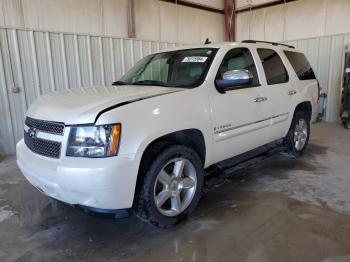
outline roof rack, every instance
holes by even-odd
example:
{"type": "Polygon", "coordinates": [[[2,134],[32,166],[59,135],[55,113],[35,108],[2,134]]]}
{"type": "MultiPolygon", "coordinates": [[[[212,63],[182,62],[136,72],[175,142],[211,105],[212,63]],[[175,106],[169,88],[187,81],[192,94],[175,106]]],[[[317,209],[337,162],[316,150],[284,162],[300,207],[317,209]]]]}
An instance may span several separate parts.
{"type": "Polygon", "coordinates": [[[286,46],[286,47],[295,49],[295,47],[291,45],[283,44],[275,42],[264,41],[254,40],[243,40],[242,43],[264,43],[271,44],[276,46],[280,45],[282,46],[286,46]]]}

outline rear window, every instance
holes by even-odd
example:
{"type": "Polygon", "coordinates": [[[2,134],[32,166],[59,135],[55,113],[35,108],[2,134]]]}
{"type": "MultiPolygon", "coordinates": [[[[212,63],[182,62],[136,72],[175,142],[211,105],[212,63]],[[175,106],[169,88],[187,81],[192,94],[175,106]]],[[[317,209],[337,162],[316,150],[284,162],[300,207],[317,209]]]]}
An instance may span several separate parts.
{"type": "Polygon", "coordinates": [[[257,49],[257,51],[261,60],[265,73],[266,78],[268,85],[270,85],[288,82],[289,78],[287,71],[280,57],[274,50],[270,49],[257,49]]]}
{"type": "Polygon", "coordinates": [[[290,51],[284,51],[284,52],[300,80],[307,80],[316,79],[315,75],[311,67],[304,54],[302,53],[290,51]]]}

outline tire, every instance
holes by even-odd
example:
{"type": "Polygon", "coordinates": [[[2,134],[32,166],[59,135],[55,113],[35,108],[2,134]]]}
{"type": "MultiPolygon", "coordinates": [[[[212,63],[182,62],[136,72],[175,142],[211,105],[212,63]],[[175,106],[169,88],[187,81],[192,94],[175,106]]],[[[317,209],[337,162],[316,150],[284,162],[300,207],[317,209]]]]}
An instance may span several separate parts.
{"type": "Polygon", "coordinates": [[[346,121],[344,124],[344,125],[346,129],[350,129],[350,121],[346,121]]]}
{"type": "Polygon", "coordinates": [[[203,188],[204,180],[203,164],[198,155],[193,149],[182,145],[173,145],[162,150],[159,154],[155,155],[151,164],[145,167],[147,171],[139,177],[138,185],[136,191],[133,209],[137,216],[141,219],[157,227],[165,228],[176,224],[188,216],[196,207],[201,197],[203,188]]]}
{"type": "Polygon", "coordinates": [[[307,147],[310,135],[310,117],[303,111],[297,111],[294,116],[293,119],[290,129],[285,139],[286,150],[288,154],[289,155],[295,158],[299,157],[303,154],[307,147]]]}

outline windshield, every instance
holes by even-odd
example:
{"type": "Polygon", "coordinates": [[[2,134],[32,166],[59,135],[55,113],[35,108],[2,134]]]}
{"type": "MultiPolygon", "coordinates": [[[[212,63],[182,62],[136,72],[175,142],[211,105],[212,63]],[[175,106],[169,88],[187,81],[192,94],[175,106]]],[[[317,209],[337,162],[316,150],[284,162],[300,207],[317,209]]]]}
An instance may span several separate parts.
{"type": "Polygon", "coordinates": [[[126,84],[131,85],[155,85],[171,87],[195,87],[200,85],[204,80],[214,57],[217,51],[215,48],[201,48],[197,49],[178,50],[150,55],[142,59],[119,80],[114,83],[114,85],[122,85],[126,84]]]}

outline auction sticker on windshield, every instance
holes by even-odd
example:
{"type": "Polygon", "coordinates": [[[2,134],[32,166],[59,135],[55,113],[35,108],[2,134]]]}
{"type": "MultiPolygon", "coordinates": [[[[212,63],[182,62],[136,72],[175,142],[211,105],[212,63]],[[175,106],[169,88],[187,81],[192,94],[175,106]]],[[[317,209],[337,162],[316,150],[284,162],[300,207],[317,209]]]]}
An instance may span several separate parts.
{"type": "Polygon", "coordinates": [[[182,61],[183,62],[187,62],[200,63],[204,63],[207,59],[209,57],[197,56],[193,56],[189,57],[185,57],[182,61]]]}

